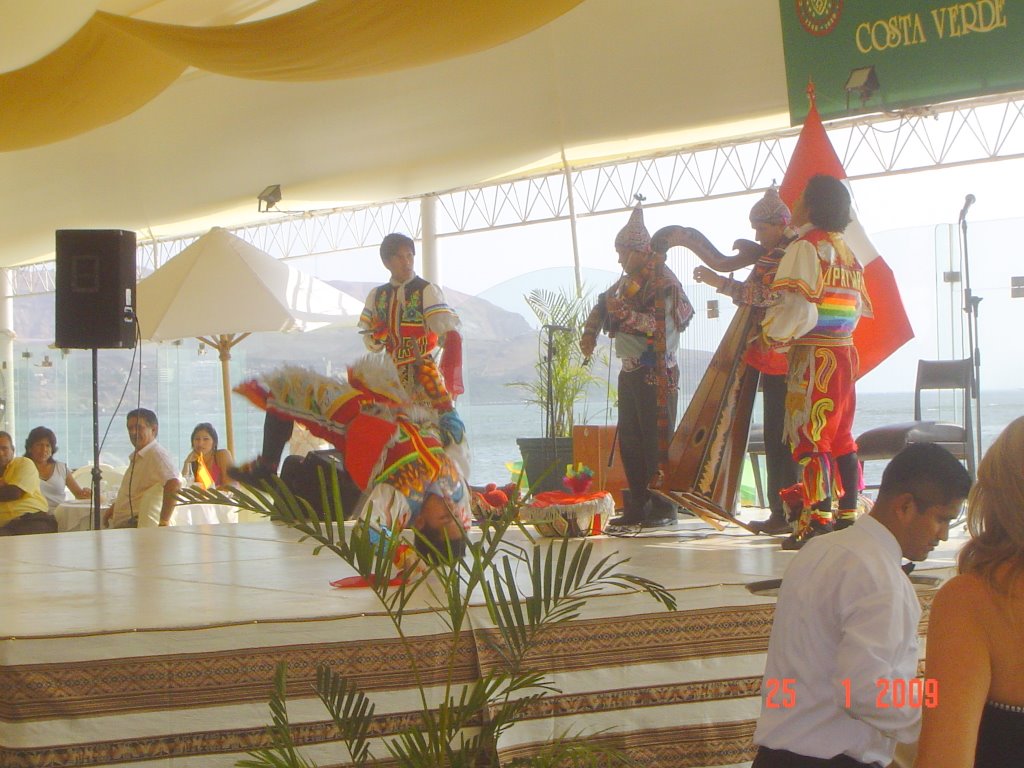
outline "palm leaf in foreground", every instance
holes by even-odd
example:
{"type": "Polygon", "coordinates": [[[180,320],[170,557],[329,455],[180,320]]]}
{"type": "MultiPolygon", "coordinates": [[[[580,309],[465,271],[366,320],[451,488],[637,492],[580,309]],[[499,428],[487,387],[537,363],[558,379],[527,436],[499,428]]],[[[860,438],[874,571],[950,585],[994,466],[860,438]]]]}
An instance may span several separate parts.
{"type": "Polygon", "coordinates": [[[286,663],[279,663],[275,669],[274,686],[270,702],[273,725],[268,728],[268,733],[271,743],[271,748],[250,751],[251,760],[243,760],[236,763],[239,768],[316,768],[315,764],[308,761],[299,754],[293,741],[286,705],[286,663]]]}

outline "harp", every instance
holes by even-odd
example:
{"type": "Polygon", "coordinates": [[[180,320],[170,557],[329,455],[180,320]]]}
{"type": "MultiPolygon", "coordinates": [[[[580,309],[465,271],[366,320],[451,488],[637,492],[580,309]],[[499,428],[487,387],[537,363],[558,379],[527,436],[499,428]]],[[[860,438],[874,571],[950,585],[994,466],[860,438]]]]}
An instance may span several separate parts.
{"type": "MultiPolygon", "coordinates": [[[[667,456],[658,487],[650,489],[721,530],[725,523],[733,523],[748,530],[749,526],[735,518],[733,512],[740,481],[759,376],[759,371],[747,364],[741,359],[750,339],[758,333],[763,310],[741,305],[731,322],[669,443],[667,456]]],[[[675,245],[684,246],[694,251],[700,259],[714,269],[720,269],[728,260],[697,230],[680,227],[665,227],[652,238],[656,249],[662,252],[675,245]]]]}

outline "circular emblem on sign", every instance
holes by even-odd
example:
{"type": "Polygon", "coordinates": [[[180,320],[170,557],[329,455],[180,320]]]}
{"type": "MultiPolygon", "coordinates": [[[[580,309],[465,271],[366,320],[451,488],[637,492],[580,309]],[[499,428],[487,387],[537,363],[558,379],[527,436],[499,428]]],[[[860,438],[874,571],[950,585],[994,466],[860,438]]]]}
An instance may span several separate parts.
{"type": "Polygon", "coordinates": [[[842,12],[843,0],[795,0],[797,17],[806,31],[816,36],[823,36],[832,32],[838,22],[842,12]]]}

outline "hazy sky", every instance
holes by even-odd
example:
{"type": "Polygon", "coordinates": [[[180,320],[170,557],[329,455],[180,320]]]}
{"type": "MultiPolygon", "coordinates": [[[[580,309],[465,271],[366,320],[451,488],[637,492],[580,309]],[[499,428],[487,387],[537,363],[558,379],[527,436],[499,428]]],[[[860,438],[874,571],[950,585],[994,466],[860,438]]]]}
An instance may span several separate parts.
{"type": "MultiPolygon", "coordinates": [[[[936,274],[949,269],[949,239],[959,237],[957,221],[966,193],[974,194],[977,200],[968,215],[968,239],[972,288],[983,300],[978,309],[983,389],[1014,389],[1024,387],[1024,356],[1021,343],[1006,334],[1011,329],[1024,326],[1024,299],[1010,299],[1010,276],[1024,274],[1024,197],[1019,188],[1024,175],[1024,159],[1003,161],[857,181],[851,184],[861,221],[897,278],[917,337],[859,383],[864,391],[912,391],[917,358],[948,358],[960,350],[950,350],[951,317],[959,324],[960,287],[936,284],[936,274]]],[[[567,221],[440,238],[443,286],[470,294],[502,295],[495,287],[533,271],[572,265],[571,235],[567,221]]],[[[751,236],[747,215],[758,194],[725,199],[647,208],[646,222],[650,232],[670,223],[701,229],[725,253],[735,238],[751,236]]],[[[612,240],[628,217],[622,213],[580,219],[577,230],[581,263],[586,268],[619,272],[612,240]]],[[[328,279],[379,280],[385,275],[374,250],[316,262],[318,274],[328,279]]],[[[699,327],[701,323],[726,325],[729,315],[724,306],[722,317],[709,321],[701,311],[684,344],[699,346],[721,336],[717,330],[699,327]]],[[[699,310],[713,293],[694,285],[690,274],[679,275],[699,310]]],[[[537,286],[547,284],[552,273],[541,273],[537,286]]]]}

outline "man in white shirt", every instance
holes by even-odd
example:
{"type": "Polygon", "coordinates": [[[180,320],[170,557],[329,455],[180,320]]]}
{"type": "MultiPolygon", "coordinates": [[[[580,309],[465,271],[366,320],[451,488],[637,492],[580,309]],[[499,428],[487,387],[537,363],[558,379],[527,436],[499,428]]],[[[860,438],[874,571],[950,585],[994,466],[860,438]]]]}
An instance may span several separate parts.
{"type": "Polygon", "coordinates": [[[181,483],[176,464],[167,451],[157,442],[158,422],[156,414],[151,410],[140,408],[129,412],[127,416],[127,429],[130,440],[135,449],[130,459],[129,467],[122,481],[115,501],[105,512],[103,517],[104,523],[116,528],[168,526],[175,507],[181,483]]]}
{"type": "Polygon", "coordinates": [[[937,544],[947,538],[949,525],[957,516],[972,483],[966,470],[947,450],[931,444],[913,444],[896,455],[885,470],[875,507],[848,529],[809,541],[786,571],[776,607],[762,689],[762,709],[753,741],[760,746],[752,768],[784,768],[888,766],[898,742],[915,742],[919,730],[921,698],[905,695],[917,684],[919,603],[912,585],[901,567],[901,556],[913,561],[923,561],[937,544]]]}

